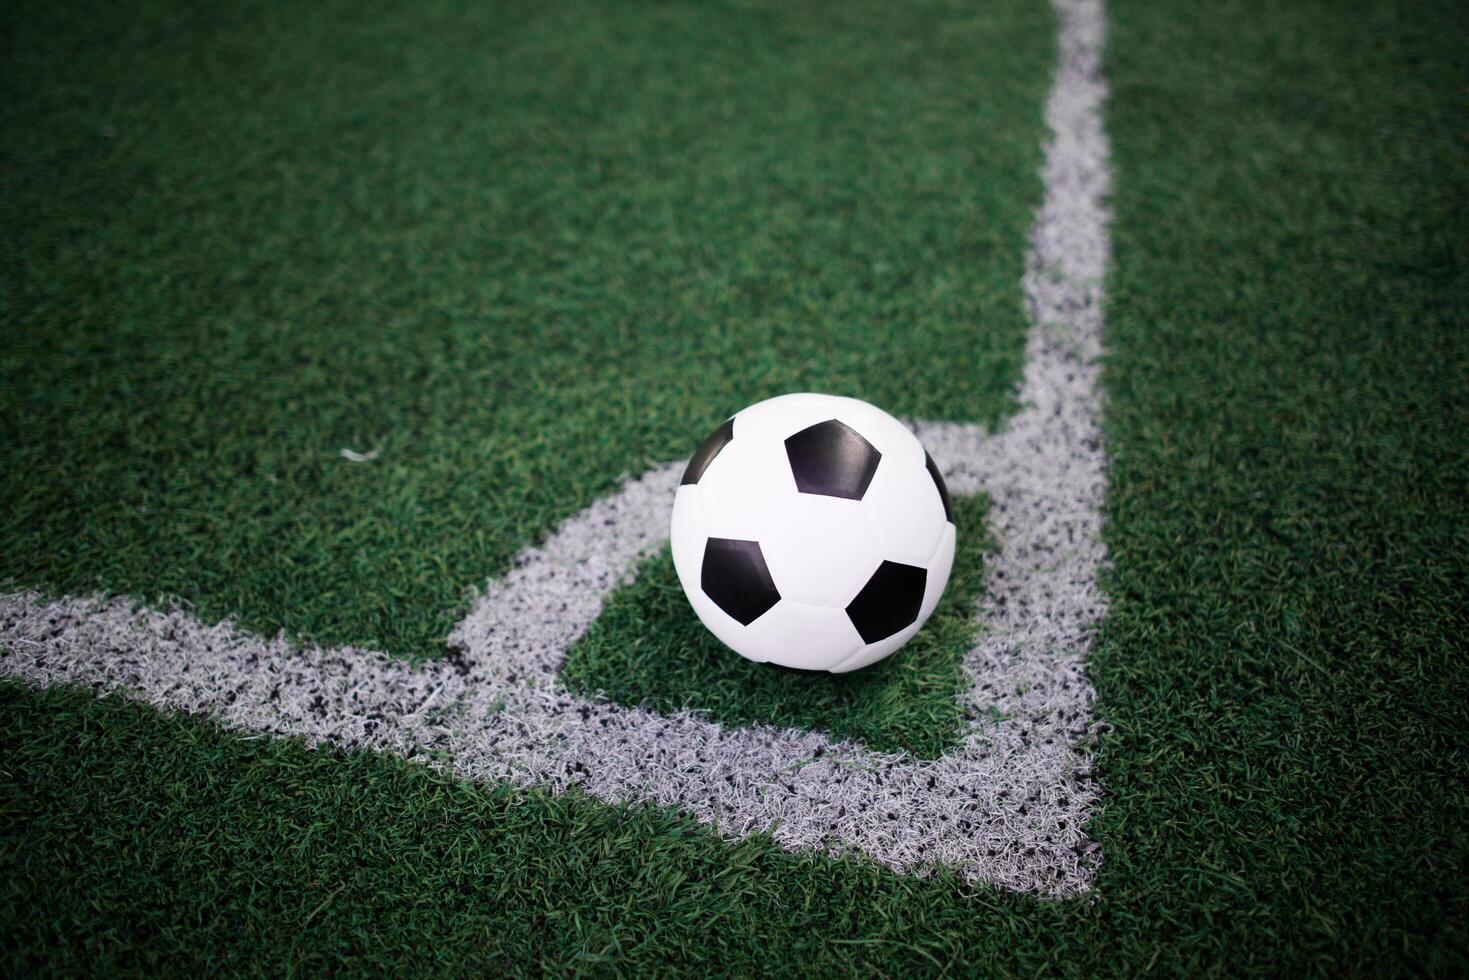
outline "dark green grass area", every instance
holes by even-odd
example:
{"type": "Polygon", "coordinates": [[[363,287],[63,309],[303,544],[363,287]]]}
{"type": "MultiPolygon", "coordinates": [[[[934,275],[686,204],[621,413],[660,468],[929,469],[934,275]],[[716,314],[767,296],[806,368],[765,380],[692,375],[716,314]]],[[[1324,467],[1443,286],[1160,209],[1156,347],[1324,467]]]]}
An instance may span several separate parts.
{"type": "Polygon", "coordinates": [[[642,807],[610,807],[579,797],[471,787],[395,758],[308,751],[296,743],[236,738],[198,721],[73,691],[32,694],[0,682],[0,746],[7,775],[0,782],[0,820],[30,832],[0,837],[0,963],[12,977],[41,972],[300,975],[339,973],[437,976],[670,971],[679,975],[928,970],[954,956],[956,939],[988,933],[993,941],[970,951],[973,964],[1010,958],[1007,941],[1044,945],[1046,925],[1076,919],[1075,906],[1031,907],[983,890],[968,894],[952,883],[897,878],[866,862],[789,854],[762,840],[722,841],[678,816],[642,807]],[[1039,916],[1013,919],[1020,906],[1039,916]]]}
{"type": "Polygon", "coordinates": [[[1035,2],[805,5],[614,3],[232,3],[149,0],[135,4],[8,3],[0,17],[7,43],[0,117],[0,330],[0,580],[54,592],[111,592],[184,598],[207,620],[232,616],[259,633],[432,656],[466,607],[466,593],[502,571],[515,551],[647,466],[686,456],[718,421],[752,401],[798,389],[859,396],[904,416],[995,420],[1010,412],[1025,331],[1019,288],[1026,229],[1035,204],[1052,20],[1035,2]],[[370,464],[345,461],[339,449],[381,452],[370,464]]]}
{"type": "Polygon", "coordinates": [[[1110,612],[1092,662],[1098,713],[1111,723],[1096,769],[1107,798],[1089,828],[1105,855],[1092,901],[1044,904],[954,883],[898,877],[864,863],[786,854],[763,841],[724,842],[697,825],[653,811],[455,784],[394,759],[330,754],[221,734],[205,724],[79,694],[0,690],[0,952],[7,973],[119,968],[246,972],[474,972],[598,970],[906,976],[924,972],[1115,975],[1464,975],[1469,972],[1469,792],[1463,787],[1469,732],[1469,539],[1469,256],[1465,255],[1469,73],[1463,5],[1378,2],[1357,4],[1112,0],[1109,32],[1116,252],[1108,330],[1110,612]]]}
{"type": "Polygon", "coordinates": [[[1114,726],[1098,765],[1109,800],[1093,827],[1107,854],[1101,883],[1109,932],[1129,956],[1149,955],[1161,972],[1324,973],[1465,972],[1469,941],[1469,717],[1469,125],[1469,9],[1453,4],[1232,3],[1208,8],[1118,1],[1109,62],[1117,165],[1115,251],[1109,318],[1109,486],[1106,535],[1115,568],[1105,585],[1114,602],[1092,665],[1101,711],[1114,726]]]}
{"type": "Polygon", "coordinates": [[[986,498],[973,496],[954,501],[958,547],[946,595],[925,627],[898,653],[871,668],[843,675],[791,671],[743,660],[706,631],[685,599],[668,550],[641,565],[636,581],[616,592],[599,618],[569,654],[559,676],[571,686],[625,704],[669,709],[692,708],[731,724],[760,723],[827,730],[839,737],[857,739],[876,749],[905,751],[932,758],[950,746],[960,730],[964,715],[957,699],[962,681],[960,664],[976,635],[975,607],[984,583],[984,556],[989,544],[985,528],[986,498]]]}

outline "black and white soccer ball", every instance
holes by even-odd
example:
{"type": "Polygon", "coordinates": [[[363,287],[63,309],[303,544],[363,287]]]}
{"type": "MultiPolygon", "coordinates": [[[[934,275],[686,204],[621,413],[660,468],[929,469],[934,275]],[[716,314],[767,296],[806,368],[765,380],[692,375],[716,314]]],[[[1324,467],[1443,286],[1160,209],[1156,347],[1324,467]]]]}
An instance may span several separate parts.
{"type": "Polygon", "coordinates": [[[734,415],[705,440],[691,459],[676,495],[671,528],[672,553],[681,584],[702,623],[725,644],[748,659],[802,669],[847,672],[873,664],[897,650],[917,632],[935,609],[951,573],[956,531],[943,477],[915,435],[890,415],[858,399],[799,392],[760,402],[734,415]]]}

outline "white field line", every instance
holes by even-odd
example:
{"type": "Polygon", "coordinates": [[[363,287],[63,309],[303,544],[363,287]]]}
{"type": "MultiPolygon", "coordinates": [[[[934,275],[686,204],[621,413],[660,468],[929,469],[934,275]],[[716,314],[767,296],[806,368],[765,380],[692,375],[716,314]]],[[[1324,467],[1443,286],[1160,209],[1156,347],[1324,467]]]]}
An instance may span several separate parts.
{"type": "Polygon", "coordinates": [[[664,541],[681,463],[658,467],[565,522],[546,542],[519,554],[510,573],[490,585],[451,636],[460,656],[420,667],[358,648],[298,650],[178,611],[148,610],[125,599],[69,598],[49,602],[25,591],[0,597],[0,673],[40,686],[75,683],[206,716],[231,729],[304,737],[314,743],[398,753],[476,780],[505,780],[563,790],[576,785],[600,799],[671,805],[731,836],[766,833],[787,848],[857,852],[904,872],[948,865],[967,878],[1052,897],[1087,891],[1100,858],[1082,828],[1098,792],[1088,771],[1092,697],[1084,656],[1105,607],[1096,577],[1106,558],[1099,533],[1103,485],[1099,369],[1103,276],[1107,263],[1107,146],[1100,119],[1103,12],[1100,0],[1052,0],[1060,20],[1060,59],[1046,112],[1051,131],[1044,168],[1045,197],[1034,227],[1024,287],[1031,323],[1018,413],[996,434],[953,422],[914,425],[957,494],[987,492],[999,551],[990,564],[988,596],[980,603],[981,640],[964,659],[966,728],[959,746],[937,760],[876,751],[823,734],[761,726],[729,728],[687,711],[668,715],[584,698],[564,688],[556,674],[569,647],[597,618],[607,597],[664,541]]]}

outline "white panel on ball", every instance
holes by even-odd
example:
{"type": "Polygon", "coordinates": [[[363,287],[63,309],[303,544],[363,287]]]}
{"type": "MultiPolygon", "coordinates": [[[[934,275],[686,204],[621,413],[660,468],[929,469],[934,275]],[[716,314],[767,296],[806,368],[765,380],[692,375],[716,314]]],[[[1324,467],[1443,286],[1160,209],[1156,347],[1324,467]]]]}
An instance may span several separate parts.
{"type": "Polygon", "coordinates": [[[860,501],[805,494],[792,494],[784,510],[764,528],[761,543],[771,575],[782,597],[806,603],[844,609],[882,562],[879,546],[860,501]]]}
{"type": "Polygon", "coordinates": [[[697,583],[700,578],[700,569],[708,534],[703,512],[700,487],[693,485],[679,486],[675,496],[670,533],[670,543],[674,564],[681,581],[697,583]]]}
{"type": "Polygon", "coordinates": [[[787,600],[783,600],[750,625],[749,631],[756,649],[762,652],[767,660],[787,667],[811,670],[828,670],[860,649],[864,643],[843,610],[816,606],[787,600]]]}
{"type": "Polygon", "coordinates": [[[954,525],[946,523],[935,552],[926,562],[928,575],[923,602],[920,608],[919,619],[920,624],[928,619],[937,607],[951,574],[956,548],[956,530],[954,525]]]}
{"type": "Polygon", "coordinates": [[[924,620],[920,619],[908,628],[883,640],[867,645],[847,660],[834,665],[830,670],[834,673],[846,673],[861,669],[885,659],[904,645],[921,629],[924,620]]]}
{"type": "Polygon", "coordinates": [[[789,436],[808,427],[837,417],[837,413],[849,399],[813,393],[793,393],[772,398],[747,407],[735,415],[737,435],[744,434],[754,438],[767,439],[779,443],[789,436]]]}
{"type": "Polygon", "coordinates": [[[718,537],[758,540],[762,532],[797,494],[794,480],[781,443],[747,436],[737,416],[734,439],[724,447],[707,469],[698,483],[704,506],[707,533],[718,537]]]}
{"type": "Polygon", "coordinates": [[[883,558],[925,568],[944,531],[949,525],[938,489],[920,457],[916,465],[880,465],[869,488],[861,501],[863,512],[869,521],[881,547],[883,558]]]}

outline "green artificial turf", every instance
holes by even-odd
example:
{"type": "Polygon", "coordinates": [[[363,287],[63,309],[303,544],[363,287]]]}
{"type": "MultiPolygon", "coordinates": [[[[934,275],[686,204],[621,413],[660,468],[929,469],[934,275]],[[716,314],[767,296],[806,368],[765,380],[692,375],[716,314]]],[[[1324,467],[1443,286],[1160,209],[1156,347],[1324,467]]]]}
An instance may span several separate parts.
{"type": "Polygon", "coordinates": [[[991,892],[896,877],[865,861],[789,854],[763,840],[724,841],[679,816],[645,807],[610,807],[579,796],[471,787],[395,758],[310,751],[293,742],[239,739],[198,721],[69,690],[31,694],[0,683],[0,744],[10,776],[0,783],[0,819],[30,824],[24,847],[11,835],[0,839],[0,908],[6,909],[0,959],[10,975],[83,968],[92,973],[412,974],[425,976],[627,971],[698,974],[930,970],[980,930],[996,941],[969,952],[973,964],[1010,959],[1004,937],[1044,945],[1044,928],[1077,919],[1076,906],[1032,906],[991,892]]]}
{"type": "MultiPolygon", "coordinates": [[[[1091,900],[1046,904],[952,881],[899,877],[866,862],[786,853],[759,839],[731,843],[672,813],[451,782],[403,761],[222,734],[206,723],[83,694],[0,686],[0,958],[6,972],[509,972],[850,973],[1356,975],[1469,973],[1469,795],[1462,780],[1469,741],[1469,562],[1469,257],[1465,253],[1469,70],[1460,5],[1380,1],[1358,4],[1111,0],[1108,31],[1115,255],[1107,333],[1109,614],[1091,661],[1097,713],[1110,724],[1095,769],[1107,797],[1089,827],[1105,856],[1091,900]]],[[[6,530],[7,565],[55,563],[126,563],[84,532],[84,519],[117,470],[75,486],[70,521],[34,539],[6,530]]],[[[116,349],[67,346],[73,390],[28,438],[44,446],[116,349]]],[[[66,80],[27,81],[62,116],[81,94],[89,60],[77,57],[66,80]]],[[[288,364],[317,352],[308,336],[283,330],[256,354],[288,364]]],[[[105,68],[142,42],[127,30],[88,50],[105,68]]],[[[68,294],[5,284],[35,318],[68,294]]],[[[8,217],[29,170],[15,149],[2,172],[8,217]]],[[[55,445],[72,474],[92,472],[86,451],[55,445]]],[[[41,357],[36,343],[6,347],[7,369],[41,357]]],[[[69,52],[86,23],[33,43],[69,52]]],[[[353,61],[350,35],[319,56],[340,65],[353,61]]],[[[198,370],[182,350],[151,369],[198,370]]],[[[287,115],[281,144],[311,135],[287,115]]],[[[303,80],[335,77],[315,62],[299,65],[303,80]]],[[[219,139],[238,118],[200,120],[219,139]]],[[[221,279],[217,291],[240,301],[240,283],[221,279]]],[[[1010,51],[968,51],[978,65],[1010,51]]],[[[31,522],[51,513],[26,496],[31,522]]],[[[0,106],[13,132],[17,99],[0,106]]],[[[338,303],[360,304],[343,279],[338,303]]],[[[546,446],[522,445],[527,467],[546,446]]],[[[171,278],[138,291],[181,289],[171,278]]],[[[12,46],[12,67],[34,47],[12,46]]]]}
{"type": "Polygon", "coordinates": [[[685,599],[668,550],[643,564],[634,583],[616,592],[594,625],[572,649],[559,675],[569,686],[628,705],[646,705],[666,710],[694,708],[733,725],[753,722],[827,730],[840,737],[859,739],[874,749],[903,750],[924,757],[936,757],[955,742],[964,720],[958,697],[962,685],[961,660],[976,636],[975,606],[984,584],[984,555],[988,545],[984,523],[986,500],[982,496],[957,498],[954,509],[958,540],[953,571],[943,599],[925,627],[896,654],[870,668],[842,675],[793,671],[743,660],[706,631],[685,599]]]}
{"type": "Polygon", "coordinates": [[[136,5],[11,3],[1,15],[9,41],[0,114],[0,258],[9,272],[0,283],[0,580],[59,593],[112,592],[187,601],[205,620],[232,616],[255,632],[432,657],[477,588],[505,569],[516,551],[648,466],[685,457],[717,422],[747,404],[794,389],[861,396],[898,415],[995,421],[1011,411],[1025,333],[1018,282],[1037,180],[1053,24],[1045,8],[1027,0],[987,4],[724,5],[203,2],[149,0],[136,5]],[[341,449],[380,454],[364,464],[342,458],[341,449]]]}

